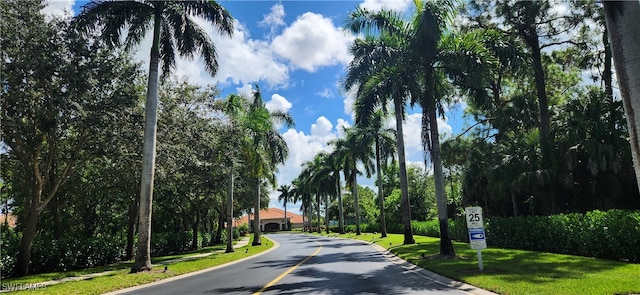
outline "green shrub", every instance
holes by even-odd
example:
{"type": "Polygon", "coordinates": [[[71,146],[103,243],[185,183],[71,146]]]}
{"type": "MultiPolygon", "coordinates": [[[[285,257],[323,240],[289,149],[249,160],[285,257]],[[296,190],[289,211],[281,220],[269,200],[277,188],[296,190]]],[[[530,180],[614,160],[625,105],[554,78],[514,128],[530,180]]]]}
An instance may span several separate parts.
{"type": "Polygon", "coordinates": [[[0,276],[3,277],[12,273],[15,266],[16,259],[21,236],[17,233],[11,228],[1,225],[0,232],[0,276]]]}
{"type": "Polygon", "coordinates": [[[125,255],[125,241],[115,237],[100,236],[95,238],[86,239],[75,237],[66,237],[59,240],[43,238],[36,238],[32,247],[30,273],[39,273],[57,271],[65,271],[88,268],[103,265],[111,264],[122,260],[125,255]]]}
{"type": "MultiPolygon", "coordinates": [[[[485,219],[485,231],[489,247],[509,248],[585,256],[628,261],[636,263],[640,262],[640,211],[612,210],[604,212],[596,210],[582,214],[576,213],[547,216],[493,217],[485,219]]],[[[469,242],[468,232],[466,226],[466,221],[464,217],[449,219],[449,234],[451,239],[463,242],[469,242]]],[[[427,221],[412,221],[412,228],[415,235],[439,237],[440,233],[438,219],[427,221]]],[[[403,225],[399,223],[387,224],[387,232],[403,234],[403,225]]],[[[379,231],[379,225],[371,226],[367,224],[361,224],[361,232],[372,232],[379,231]]],[[[350,225],[345,228],[347,232],[355,232],[355,225],[350,225]]]]}

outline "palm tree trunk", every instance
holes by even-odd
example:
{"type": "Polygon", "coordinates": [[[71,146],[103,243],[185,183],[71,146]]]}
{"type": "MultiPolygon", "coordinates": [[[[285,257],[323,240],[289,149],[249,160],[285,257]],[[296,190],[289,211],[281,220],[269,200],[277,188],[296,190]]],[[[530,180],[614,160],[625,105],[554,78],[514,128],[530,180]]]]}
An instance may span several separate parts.
{"type": "Polygon", "coordinates": [[[340,235],[345,233],[344,224],[344,212],[342,198],[341,189],[340,176],[338,172],[337,183],[338,200],[339,212],[339,231],[340,235]]]}
{"type": "Polygon", "coordinates": [[[319,191],[317,191],[316,194],[317,213],[317,233],[321,233],[321,220],[320,207],[321,209],[320,196],[319,191]]]}
{"type": "Polygon", "coordinates": [[[261,239],[260,216],[259,214],[260,210],[260,181],[258,177],[256,180],[256,189],[254,199],[254,239],[252,243],[252,247],[253,246],[261,245],[261,239]]]}
{"type": "Polygon", "coordinates": [[[325,195],[325,227],[326,225],[325,231],[328,235],[330,233],[329,224],[328,204],[328,195],[329,194],[325,195]]]}
{"type": "Polygon", "coordinates": [[[431,158],[433,162],[437,205],[440,233],[440,255],[454,256],[455,254],[449,235],[449,232],[447,210],[447,200],[445,190],[444,176],[440,148],[438,127],[435,108],[427,110],[426,111],[429,117],[431,144],[431,158]]]}
{"type": "Polygon", "coordinates": [[[228,218],[227,235],[226,248],[225,253],[234,252],[233,243],[233,232],[232,227],[233,227],[232,223],[233,219],[233,188],[234,178],[233,163],[231,163],[228,178],[227,188],[228,198],[228,205],[227,203],[228,211],[228,215],[227,213],[228,218]]]}
{"type": "Polygon", "coordinates": [[[285,226],[283,230],[288,230],[287,212],[287,200],[288,196],[285,196],[284,203],[284,220],[285,226]]]}
{"type": "Polygon", "coordinates": [[[151,270],[150,250],[151,234],[151,220],[152,208],[153,186],[155,165],[156,147],[157,117],[158,91],[158,69],[160,54],[159,55],[160,19],[160,11],[156,11],[154,19],[154,34],[150,60],[147,94],[145,108],[145,122],[143,152],[143,162],[141,178],[138,235],[138,239],[136,255],[134,263],[131,269],[132,273],[143,271],[151,270]]]}
{"type": "Polygon", "coordinates": [[[638,141],[640,138],[640,115],[640,84],[636,82],[640,80],[640,47],[637,46],[637,40],[640,40],[640,27],[637,26],[637,18],[640,13],[640,3],[632,1],[623,1],[619,2],[607,1],[603,1],[605,10],[605,16],[613,55],[614,63],[626,116],[629,132],[629,141],[631,146],[632,156],[638,188],[640,189],[640,144],[638,141]]]}
{"type": "Polygon", "coordinates": [[[378,190],[378,194],[380,213],[380,222],[381,238],[387,237],[386,223],[384,211],[384,201],[383,188],[382,177],[380,153],[380,144],[379,139],[376,135],[375,141],[376,147],[376,166],[377,174],[378,190]]]}
{"type": "Polygon", "coordinates": [[[354,205],[356,229],[356,235],[361,235],[360,222],[359,198],[358,194],[357,175],[357,171],[355,168],[355,163],[353,163],[354,170],[352,173],[353,180],[352,183],[352,192],[354,199],[354,205]]]}
{"type": "Polygon", "coordinates": [[[404,143],[402,122],[403,124],[403,100],[399,98],[394,99],[397,136],[396,144],[397,146],[399,166],[399,175],[401,194],[401,203],[402,217],[404,229],[404,239],[403,244],[415,244],[415,238],[414,240],[411,224],[411,218],[410,203],[408,195],[408,184],[406,170],[406,165],[404,143]]]}

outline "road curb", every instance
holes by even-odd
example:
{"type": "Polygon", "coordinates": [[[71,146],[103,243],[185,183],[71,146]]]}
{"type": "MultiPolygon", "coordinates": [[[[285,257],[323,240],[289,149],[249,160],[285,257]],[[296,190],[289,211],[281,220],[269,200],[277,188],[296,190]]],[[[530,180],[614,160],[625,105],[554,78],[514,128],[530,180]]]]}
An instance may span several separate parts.
{"type": "Polygon", "coordinates": [[[322,236],[324,237],[353,240],[354,241],[360,241],[370,245],[377,251],[390,261],[408,271],[423,277],[441,285],[459,290],[459,291],[474,295],[499,295],[499,294],[467,284],[463,282],[457,281],[425,269],[419,266],[409,262],[396,255],[387,249],[375,243],[369,241],[331,236],[322,236]]]}
{"type": "Polygon", "coordinates": [[[399,265],[406,270],[421,276],[441,285],[457,289],[468,294],[479,295],[499,295],[493,292],[470,285],[463,282],[457,281],[430,271],[403,259],[381,246],[372,242],[362,241],[369,244],[386,258],[395,264],[399,265]]]}

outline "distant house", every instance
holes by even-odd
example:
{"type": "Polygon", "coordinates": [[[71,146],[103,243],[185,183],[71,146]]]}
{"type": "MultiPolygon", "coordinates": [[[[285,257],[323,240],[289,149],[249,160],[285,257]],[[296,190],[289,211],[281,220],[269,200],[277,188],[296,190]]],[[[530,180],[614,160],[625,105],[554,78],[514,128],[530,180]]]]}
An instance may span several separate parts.
{"type": "Polygon", "coordinates": [[[17,218],[15,215],[11,214],[1,214],[0,217],[0,224],[5,225],[3,224],[7,224],[10,228],[15,228],[17,224],[17,218]]]}
{"type": "MultiPolygon", "coordinates": [[[[303,219],[300,215],[287,211],[287,217],[285,221],[284,210],[276,208],[268,208],[260,211],[260,227],[263,232],[286,230],[287,228],[287,224],[290,224],[291,229],[299,228],[303,228],[303,219]]],[[[252,226],[254,219],[254,214],[249,215],[251,216],[245,215],[235,221],[235,226],[238,226],[242,224],[249,224],[251,232],[253,228],[252,226]]]]}

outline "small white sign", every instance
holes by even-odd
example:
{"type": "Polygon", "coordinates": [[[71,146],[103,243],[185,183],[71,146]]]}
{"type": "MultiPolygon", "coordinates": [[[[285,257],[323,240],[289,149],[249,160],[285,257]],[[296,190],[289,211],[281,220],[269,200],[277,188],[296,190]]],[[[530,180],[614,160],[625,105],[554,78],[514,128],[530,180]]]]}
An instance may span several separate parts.
{"type": "Polygon", "coordinates": [[[472,250],[473,249],[478,250],[487,248],[484,229],[479,228],[481,229],[469,229],[470,246],[472,250]]]}
{"type": "Polygon", "coordinates": [[[480,207],[467,207],[466,209],[465,207],[465,212],[467,224],[467,228],[469,229],[484,228],[483,223],[482,212],[482,208],[480,207]]]}

